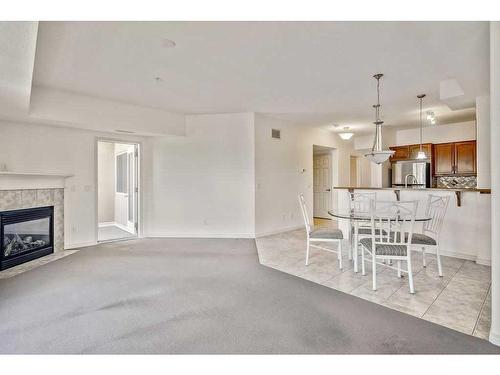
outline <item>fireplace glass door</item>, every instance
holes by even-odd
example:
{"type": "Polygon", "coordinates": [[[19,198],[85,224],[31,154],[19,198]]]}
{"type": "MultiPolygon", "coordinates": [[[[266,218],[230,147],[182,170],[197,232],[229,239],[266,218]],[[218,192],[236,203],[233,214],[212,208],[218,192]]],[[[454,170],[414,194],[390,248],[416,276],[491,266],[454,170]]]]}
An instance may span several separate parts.
{"type": "Polygon", "coordinates": [[[4,259],[10,257],[21,255],[21,254],[44,248],[52,245],[50,241],[50,217],[45,218],[9,224],[4,226],[4,242],[3,247],[4,259]]]}
{"type": "Polygon", "coordinates": [[[2,250],[0,253],[0,270],[2,270],[53,253],[54,249],[53,244],[54,232],[53,223],[53,207],[51,206],[0,212],[0,245],[2,250]]]}

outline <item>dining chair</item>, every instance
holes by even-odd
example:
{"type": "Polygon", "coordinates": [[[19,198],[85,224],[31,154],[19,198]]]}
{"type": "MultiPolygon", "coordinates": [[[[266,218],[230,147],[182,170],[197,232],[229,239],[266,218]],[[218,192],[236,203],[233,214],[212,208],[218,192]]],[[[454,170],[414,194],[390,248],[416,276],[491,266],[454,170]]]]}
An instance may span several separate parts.
{"type": "MultiPolygon", "coordinates": [[[[348,259],[353,261],[354,272],[358,273],[358,262],[357,253],[360,239],[371,235],[371,226],[369,222],[360,222],[356,220],[349,220],[349,227],[350,245],[348,252],[348,259]],[[354,259],[353,256],[353,251],[354,253],[354,259]]],[[[370,202],[377,199],[377,195],[375,192],[371,193],[365,193],[347,192],[350,206],[350,213],[360,213],[369,214],[370,210],[370,202]]]]}
{"type": "Polygon", "coordinates": [[[379,265],[397,270],[397,276],[401,278],[402,272],[408,273],[408,277],[410,293],[414,293],[413,277],[411,259],[411,243],[418,201],[378,201],[372,200],[370,212],[371,224],[371,236],[360,240],[362,247],[362,275],[366,275],[365,268],[365,251],[371,256],[372,270],[372,289],[377,291],[377,265],[379,265]],[[397,262],[397,267],[378,261],[392,260],[397,262]],[[406,262],[407,267],[404,271],[401,267],[402,260],[406,262]]]}
{"type": "Polygon", "coordinates": [[[422,254],[423,267],[426,267],[426,251],[430,250],[436,253],[436,257],[439,277],[443,277],[439,245],[439,240],[442,227],[450,198],[449,196],[440,196],[429,194],[426,210],[426,217],[432,218],[425,222],[422,227],[422,233],[414,233],[411,240],[412,250],[421,252],[422,254]]]}
{"type": "Polygon", "coordinates": [[[303,194],[302,193],[298,195],[299,202],[305,225],[307,236],[307,244],[305,265],[307,266],[309,263],[310,248],[312,247],[330,252],[337,253],[337,256],[339,264],[339,268],[342,269],[342,249],[341,242],[343,238],[342,230],[333,228],[329,229],[322,228],[318,229],[313,228],[310,222],[303,194]],[[317,245],[314,243],[336,243],[337,245],[336,250],[317,245]]]}

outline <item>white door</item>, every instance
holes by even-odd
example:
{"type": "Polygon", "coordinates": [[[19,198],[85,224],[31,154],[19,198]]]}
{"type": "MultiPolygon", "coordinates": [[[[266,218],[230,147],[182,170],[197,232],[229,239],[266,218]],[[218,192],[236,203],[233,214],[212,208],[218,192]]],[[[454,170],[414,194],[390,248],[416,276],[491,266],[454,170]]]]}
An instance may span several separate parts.
{"type": "Polygon", "coordinates": [[[331,184],[332,180],[331,175],[331,154],[325,154],[323,155],[314,155],[314,180],[313,184],[314,206],[314,217],[329,219],[328,211],[331,207],[331,184]]]}
{"type": "Polygon", "coordinates": [[[115,207],[115,224],[122,229],[132,234],[137,235],[137,207],[138,185],[137,172],[138,158],[137,145],[124,145],[118,148],[120,150],[116,155],[116,184],[115,207]]]}

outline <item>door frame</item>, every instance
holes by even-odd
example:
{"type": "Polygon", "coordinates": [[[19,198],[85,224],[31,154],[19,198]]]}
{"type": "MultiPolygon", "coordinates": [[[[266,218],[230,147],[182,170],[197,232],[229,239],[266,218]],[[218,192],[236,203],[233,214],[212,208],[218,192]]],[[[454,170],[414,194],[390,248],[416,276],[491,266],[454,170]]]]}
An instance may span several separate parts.
{"type": "Polygon", "coordinates": [[[339,171],[339,167],[338,148],[334,147],[317,144],[313,144],[311,150],[311,161],[312,165],[311,174],[311,193],[312,211],[311,209],[312,218],[314,218],[314,159],[315,149],[324,150],[330,157],[330,174],[331,192],[330,190],[331,198],[331,204],[332,208],[338,207],[338,192],[333,188],[338,185],[339,171]]]}
{"type": "Polygon", "coordinates": [[[142,142],[117,138],[105,137],[95,137],[94,148],[94,198],[95,202],[94,209],[95,213],[94,217],[95,237],[95,244],[102,243],[126,240],[143,237],[143,206],[142,187],[143,183],[142,166],[142,142]],[[117,143],[133,145],[137,145],[137,151],[136,172],[135,174],[137,187],[136,210],[137,229],[135,235],[126,238],[109,240],[99,241],[98,234],[99,227],[98,212],[99,205],[98,204],[98,146],[99,142],[117,143]]]}

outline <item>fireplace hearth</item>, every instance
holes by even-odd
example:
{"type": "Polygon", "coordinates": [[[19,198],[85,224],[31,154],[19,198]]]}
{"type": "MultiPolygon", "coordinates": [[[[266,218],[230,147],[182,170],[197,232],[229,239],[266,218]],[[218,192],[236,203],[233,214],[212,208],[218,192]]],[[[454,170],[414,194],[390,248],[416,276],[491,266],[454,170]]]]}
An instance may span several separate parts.
{"type": "Polygon", "coordinates": [[[53,216],[54,210],[53,206],[49,206],[0,212],[0,245],[2,245],[2,249],[0,261],[0,271],[28,261],[50,254],[54,252],[54,223],[53,216]]]}

